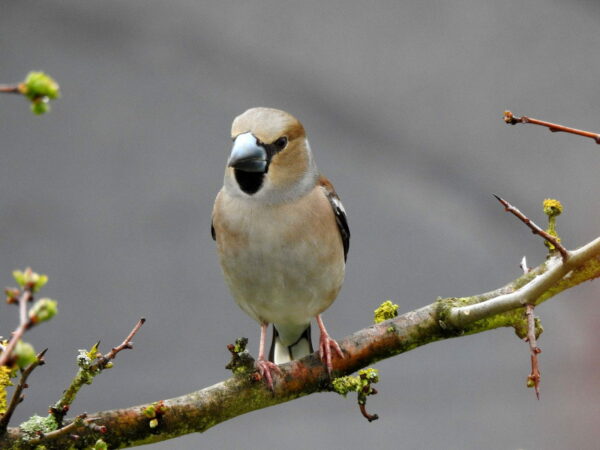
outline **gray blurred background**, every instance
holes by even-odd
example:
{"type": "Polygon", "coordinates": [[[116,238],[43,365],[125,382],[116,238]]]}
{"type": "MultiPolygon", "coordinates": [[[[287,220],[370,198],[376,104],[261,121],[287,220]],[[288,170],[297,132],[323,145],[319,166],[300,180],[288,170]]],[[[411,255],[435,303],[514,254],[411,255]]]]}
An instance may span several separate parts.
{"type": "MultiPolygon", "coordinates": [[[[46,366],[33,373],[26,401],[19,408],[16,421],[47,410],[75,374],[75,353],[101,339],[105,349],[121,341],[142,314],[149,320],[137,337],[135,350],[120,354],[114,367],[81,392],[72,413],[129,406],[183,394],[226,379],[227,343],[246,335],[256,355],[259,327],[234,304],[223,282],[209,230],[211,210],[230,148],[229,129],[232,118],[252,106],[272,106],[290,111],[305,124],[321,171],[332,179],[348,211],[352,235],[346,281],[340,297],[324,317],[332,336],[341,338],[371,323],[373,308],[389,297],[405,312],[434,301],[437,296],[462,296],[497,288],[517,275],[523,254],[535,266],[545,257],[546,247],[492,198],[497,192],[542,223],[541,201],[550,195],[561,199],[566,210],[557,223],[565,245],[572,249],[598,236],[599,147],[591,140],[528,126],[507,127],[502,121],[503,109],[600,132],[600,32],[600,3],[591,1],[370,1],[115,1],[0,1],[0,82],[20,81],[30,69],[43,69],[59,81],[64,92],[48,116],[34,117],[22,97],[0,96],[0,285],[12,285],[11,270],[29,265],[51,278],[43,293],[59,300],[60,315],[26,335],[37,348],[49,347],[46,366]]],[[[360,416],[354,399],[323,393],[240,417],[206,432],[155,445],[156,449],[373,448],[440,449],[597,449],[600,409],[598,336],[600,283],[587,283],[537,309],[546,330],[541,339],[542,401],[524,386],[529,369],[528,348],[508,329],[432,344],[376,365],[381,371],[380,395],[369,400],[369,410],[381,416],[371,425],[360,416]]],[[[0,305],[0,329],[5,336],[16,326],[17,308],[0,305]]]]}

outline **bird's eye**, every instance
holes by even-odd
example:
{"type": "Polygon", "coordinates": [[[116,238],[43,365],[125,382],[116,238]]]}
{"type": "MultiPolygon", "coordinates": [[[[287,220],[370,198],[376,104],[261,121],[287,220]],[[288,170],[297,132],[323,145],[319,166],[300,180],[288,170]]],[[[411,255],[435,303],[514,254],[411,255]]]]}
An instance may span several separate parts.
{"type": "Polygon", "coordinates": [[[287,145],[288,141],[287,137],[284,136],[279,138],[272,144],[274,145],[276,149],[281,150],[287,145]]]}

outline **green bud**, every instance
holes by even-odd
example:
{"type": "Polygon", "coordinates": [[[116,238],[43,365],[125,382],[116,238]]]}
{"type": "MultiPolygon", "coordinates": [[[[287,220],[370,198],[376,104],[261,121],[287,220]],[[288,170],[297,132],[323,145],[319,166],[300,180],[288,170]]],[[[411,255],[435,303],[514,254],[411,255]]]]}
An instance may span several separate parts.
{"type": "Polygon", "coordinates": [[[35,324],[49,320],[57,314],[57,301],[47,298],[42,298],[34,303],[33,307],[29,310],[29,317],[31,321],[35,324]]]}
{"type": "Polygon", "coordinates": [[[21,294],[20,290],[16,288],[5,288],[6,301],[8,304],[17,303],[19,298],[21,294]]]}
{"type": "Polygon", "coordinates": [[[25,273],[19,270],[14,270],[12,273],[15,280],[21,287],[24,287],[27,283],[26,276],[25,278],[25,273]]]}
{"type": "Polygon", "coordinates": [[[14,355],[16,358],[16,363],[19,368],[23,369],[25,368],[37,360],[37,355],[33,346],[26,342],[19,340],[15,346],[14,355]]]}
{"type": "Polygon", "coordinates": [[[48,97],[42,97],[34,100],[31,104],[31,111],[36,115],[42,115],[50,111],[51,109],[50,105],[48,101],[48,97]]]}
{"type": "Polygon", "coordinates": [[[46,97],[49,99],[56,99],[60,97],[60,88],[57,82],[50,76],[42,72],[30,72],[27,76],[24,82],[24,94],[32,100],[39,97],[46,97]]]}
{"type": "Polygon", "coordinates": [[[93,448],[93,450],[108,450],[108,446],[106,442],[102,439],[98,439],[95,444],[93,448]]]}
{"type": "Polygon", "coordinates": [[[156,411],[153,405],[150,405],[144,409],[143,412],[148,418],[154,418],[156,415],[156,411]]]}
{"type": "Polygon", "coordinates": [[[35,293],[48,282],[48,276],[44,274],[40,274],[33,272],[31,268],[27,267],[24,271],[14,270],[12,274],[15,280],[20,286],[24,288],[26,287],[31,288],[35,293]]]}

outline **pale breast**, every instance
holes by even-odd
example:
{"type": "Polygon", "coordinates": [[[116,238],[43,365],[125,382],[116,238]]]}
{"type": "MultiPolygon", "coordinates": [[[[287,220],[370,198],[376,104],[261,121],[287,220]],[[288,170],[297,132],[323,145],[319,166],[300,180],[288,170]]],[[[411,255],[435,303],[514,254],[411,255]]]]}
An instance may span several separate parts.
{"type": "Polygon", "coordinates": [[[228,285],[236,301],[246,313],[259,322],[297,324],[306,324],[314,317],[326,309],[335,300],[343,281],[345,268],[342,243],[331,207],[321,188],[317,186],[312,192],[292,204],[278,205],[267,205],[232,197],[221,191],[217,198],[213,214],[221,265],[228,285]]]}

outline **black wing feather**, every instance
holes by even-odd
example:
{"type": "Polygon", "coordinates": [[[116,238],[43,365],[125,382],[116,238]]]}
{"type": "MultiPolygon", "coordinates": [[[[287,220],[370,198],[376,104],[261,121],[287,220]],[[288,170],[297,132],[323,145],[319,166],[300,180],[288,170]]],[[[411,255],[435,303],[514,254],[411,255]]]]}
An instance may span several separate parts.
{"type": "Polygon", "coordinates": [[[332,207],[335,217],[336,221],[342,240],[344,251],[344,258],[346,262],[349,249],[350,239],[350,231],[345,211],[339,198],[335,192],[327,189],[327,197],[332,207]]]}

